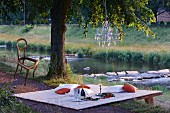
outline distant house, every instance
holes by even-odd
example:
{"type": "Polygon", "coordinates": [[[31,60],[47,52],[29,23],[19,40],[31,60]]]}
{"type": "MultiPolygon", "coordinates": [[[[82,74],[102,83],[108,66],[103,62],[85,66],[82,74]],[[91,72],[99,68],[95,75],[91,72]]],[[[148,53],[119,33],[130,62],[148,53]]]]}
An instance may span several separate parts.
{"type": "Polygon", "coordinates": [[[162,22],[160,21],[166,22],[170,22],[170,13],[166,11],[162,10],[159,11],[160,15],[159,13],[157,17],[157,22],[162,22]]]}

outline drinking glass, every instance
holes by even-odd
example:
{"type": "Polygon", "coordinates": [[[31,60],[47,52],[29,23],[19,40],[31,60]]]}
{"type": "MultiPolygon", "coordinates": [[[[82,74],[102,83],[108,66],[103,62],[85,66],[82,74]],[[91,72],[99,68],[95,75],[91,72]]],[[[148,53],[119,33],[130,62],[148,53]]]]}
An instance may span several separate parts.
{"type": "Polygon", "coordinates": [[[74,88],[74,97],[77,101],[80,100],[80,89],[78,88],[74,88]]]}

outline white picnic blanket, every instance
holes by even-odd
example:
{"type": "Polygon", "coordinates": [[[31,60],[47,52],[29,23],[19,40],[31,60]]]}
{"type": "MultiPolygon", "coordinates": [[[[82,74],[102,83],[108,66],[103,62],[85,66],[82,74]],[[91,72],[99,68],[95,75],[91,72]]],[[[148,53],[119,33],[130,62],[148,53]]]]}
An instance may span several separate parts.
{"type": "MultiPolygon", "coordinates": [[[[143,90],[139,90],[135,93],[120,92],[114,93],[115,97],[113,97],[105,99],[100,99],[96,101],[76,101],[73,95],[68,94],[60,95],[55,93],[56,89],[50,89],[52,90],[47,90],[32,92],[25,93],[15,94],[13,96],[25,99],[32,100],[39,102],[40,102],[57,105],[60,106],[68,108],[70,108],[78,110],[87,108],[96,106],[110,103],[114,102],[118,102],[119,101],[131,99],[143,96],[149,95],[154,93],[161,92],[159,91],[153,91],[143,90]]],[[[98,94],[99,92],[99,86],[97,85],[88,85],[93,92],[95,92],[95,94],[98,94]]],[[[112,88],[114,87],[107,86],[102,86],[102,92],[109,92],[114,89],[112,88]]],[[[120,85],[119,87],[121,87],[120,85]]]]}

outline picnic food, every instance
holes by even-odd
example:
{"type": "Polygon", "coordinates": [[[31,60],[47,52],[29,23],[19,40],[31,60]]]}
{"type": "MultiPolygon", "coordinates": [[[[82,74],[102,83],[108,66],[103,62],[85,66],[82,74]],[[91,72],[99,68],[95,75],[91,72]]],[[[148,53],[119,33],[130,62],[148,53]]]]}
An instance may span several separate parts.
{"type": "Polygon", "coordinates": [[[116,96],[112,93],[108,92],[103,92],[105,93],[100,93],[95,95],[98,96],[102,99],[113,97],[114,97],[116,96]]]}
{"type": "Polygon", "coordinates": [[[102,93],[102,97],[103,99],[108,98],[116,96],[115,95],[111,93],[102,93]]]}
{"type": "Polygon", "coordinates": [[[129,92],[135,93],[137,89],[136,87],[130,84],[125,83],[123,87],[122,88],[124,91],[129,92]]]}
{"type": "Polygon", "coordinates": [[[71,92],[70,91],[70,89],[68,88],[62,88],[55,91],[55,93],[59,94],[63,94],[71,92]]]}

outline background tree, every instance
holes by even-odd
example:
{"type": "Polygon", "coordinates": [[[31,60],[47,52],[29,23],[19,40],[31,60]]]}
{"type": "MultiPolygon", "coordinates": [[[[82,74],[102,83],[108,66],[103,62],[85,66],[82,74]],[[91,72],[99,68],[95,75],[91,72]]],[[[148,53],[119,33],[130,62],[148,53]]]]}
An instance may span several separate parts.
{"type": "Polygon", "coordinates": [[[0,16],[1,18],[0,19],[3,19],[7,21],[12,21],[13,17],[14,19],[15,12],[17,12],[17,6],[14,4],[18,4],[18,1],[5,0],[1,0],[0,3],[0,16]]]}
{"type": "MultiPolygon", "coordinates": [[[[122,25],[123,26],[131,27],[135,27],[138,30],[143,30],[146,35],[153,35],[152,31],[151,31],[147,25],[148,22],[154,22],[155,20],[153,12],[148,8],[145,6],[148,4],[148,0],[121,0],[123,1],[117,0],[28,0],[26,4],[29,4],[29,17],[28,17],[30,21],[33,21],[37,15],[44,13],[50,12],[52,24],[51,22],[51,58],[49,71],[48,76],[51,77],[67,77],[66,69],[65,56],[65,41],[66,21],[71,21],[71,19],[75,16],[80,26],[81,24],[86,29],[87,29],[89,24],[92,24],[93,26],[97,26],[107,19],[111,24],[112,26],[116,26],[119,31],[119,38],[122,39],[123,35],[122,25]]],[[[7,2],[4,2],[4,0],[0,0],[3,2],[3,6],[8,6],[13,7],[13,5],[21,8],[20,3],[23,0],[7,0],[7,2]],[[14,1],[18,4],[9,4],[10,1],[14,1]]],[[[2,12],[4,12],[3,9],[2,12]]]]}
{"type": "Polygon", "coordinates": [[[157,16],[167,11],[168,12],[170,13],[170,0],[149,0],[148,6],[151,10],[152,9],[153,12],[155,16],[156,20],[157,23],[157,16]]]}

